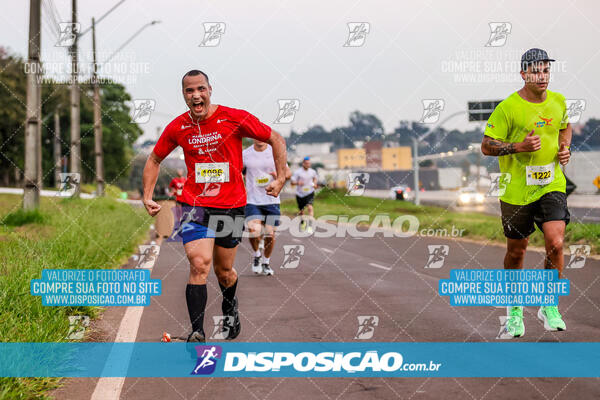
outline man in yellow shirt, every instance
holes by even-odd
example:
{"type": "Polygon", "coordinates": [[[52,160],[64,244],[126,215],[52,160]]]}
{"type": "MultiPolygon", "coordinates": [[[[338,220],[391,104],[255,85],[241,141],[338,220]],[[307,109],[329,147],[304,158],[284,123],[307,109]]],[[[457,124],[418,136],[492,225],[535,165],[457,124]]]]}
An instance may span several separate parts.
{"type": "MultiPolygon", "coordinates": [[[[504,269],[522,269],[529,236],[535,231],[534,223],[544,234],[546,253],[545,269],[557,269],[561,279],[564,265],[563,244],[565,229],[570,219],[565,193],[566,181],[559,164],[564,165],[569,161],[572,130],[567,118],[565,99],[563,95],[547,90],[550,74],[550,59],[546,51],[534,48],[524,53],[521,60],[521,75],[525,85],[500,103],[489,118],[482,143],[482,152],[486,155],[499,157],[499,164],[503,179],[504,193],[499,193],[504,233],[507,238],[507,251],[504,261],[504,269]]],[[[556,306],[541,306],[537,317],[544,322],[545,329],[553,331],[565,330],[566,326],[556,306]]],[[[523,306],[509,306],[505,331],[515,338],[524,335],[523,306]]]]}

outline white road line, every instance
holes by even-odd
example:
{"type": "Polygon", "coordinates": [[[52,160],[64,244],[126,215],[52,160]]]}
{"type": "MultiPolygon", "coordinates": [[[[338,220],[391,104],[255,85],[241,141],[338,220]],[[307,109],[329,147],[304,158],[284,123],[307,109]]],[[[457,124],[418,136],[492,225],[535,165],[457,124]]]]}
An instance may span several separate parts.
{"type": "Polygon", "coordinates": [[[301,240],[296,238],[292,238],[292,241],[299,243],[303,242],[301,240]]]}
{"type": "Polygon", "coordinates": [[[391,270],[391,267],[388,267],[384,266],[374,263],[369,263],[369,265],[374,267],[382,269],[387,271],[391,270]]]}
{"type": "MultiPolygon", "coordinates": [[[[115,340],[115,342],[135,342],[142,315],[145,307],[143,306],[129,306],[126,310],[119,327],[115,340]]],[[[90,400],[119,399],[125,381],[125,377],[101,377],[98,381],[90,400]]],[[[112,364],[117,363],[122,364],[124,355],[121,350],[119,353],[113,348],[106,361],[104,371],[109,371],[112,364]]],[[[131,353],[124,358],[129,362],[131,353]]],[[[160,247],[162,240],[157,243],[160,247]]]]}
{"type": "Polygon", "coordinates": [[[334,251],[326,248],[322,248],[323,251],[331,254],[335,252],[334,251]]]}
{"type": "MultiPolygon", "coordinates": [[[[119,328],[115,342],[135,342],[142,314],[144,310],[144,306],[130,306],[126,311],[119,328]]],[[[119,399],[125,381],[125,377],[101,377],[98,382],[90,400],[119,399]]],[[[116,353],[116,350],[113,350],[107,359],[104,370],[108,371],[114,362],[122,363],[123,357],[122,352],[116,353]]],[[[129,360],[130,355],[124,358],[129,360]]]]}

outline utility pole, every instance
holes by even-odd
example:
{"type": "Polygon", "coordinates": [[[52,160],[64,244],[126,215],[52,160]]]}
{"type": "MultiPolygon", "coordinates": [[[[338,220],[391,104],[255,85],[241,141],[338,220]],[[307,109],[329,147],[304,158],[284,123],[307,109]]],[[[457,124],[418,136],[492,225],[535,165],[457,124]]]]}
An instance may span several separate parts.
{"type": "MultiPolygon", "coordinates": [[[[42,116],[42,87],[38,82],[37,99],[37,114],[39,119],[39,123],[37,125],[36,145],[37,147],[37,162],[36,166],[37,172],[37,186],[41,192],[43,185],[42,160],[42,127],[43,123],[42,116]]],[[[42,77],[41,69],[38,77],[42,77]]],[[[40,69],[41,67],[41,56],[40,58],[40,69]]]]}
{"type": "Polygon", "coordinates": [[[413,146],[413,171],[414,185],[415,195],[414,200],[416,206],[420,205],[419,182],[419,172],[418,149],[419,141],[414,137],[412,138],[413,146]]]}
{"type": "Polygon", "coordinates": [[[95,19],[92,17],[92,34],[93,56],[93,76],[92,81],[94,89],[93,101],[94,103],[94,126],[95,160],[97,189],[97,196],[104,196],[104,178],[103,161],[102,138],[101,102],[100,94],[100,90],[97,73],[96,45],[95,24],[95,19]]]}
{"type": "Polygon", "coordinates": [[[61,157],[60,131],[60,121],[58,109],[54,113],[54,125],[53,148],[53,157],[55,165],[54,167],[55,177],[55,186],[59,189],[61,181],[60,177],[62,160],[61,157]]]}
{"type": "MultiPolygon", "coordinates": [[[[70,99],[71,105],[71,124],[70,173],[79,173],[79,183],[76,187],[73,197],[79,197],[81,180],[81,163],[80,128],[80,90],[78,80],[78,42],[79,32],[74,32],[74,42],[70,48],[72,69],[71,74],[71,95],[70,99]]],[[[77,20],[77,0],[72,0],[72,27],[75,31],[77,20]]]]}
{"type": "Polygon", "coordinates": [[[40,88],[38,79],[41,75],[40,51],[41,35],[41,0],[30,0],[30,20],[29,29],[28,62],[29,72],[27,75],[27,102],[26,119],[25,142],[25,160],[23,210],[32,210],[39,208],[39,200],[40,190],[38,183],[40,178],[38,175],[38,130],[41,120],[39,112],[40,88]]]}

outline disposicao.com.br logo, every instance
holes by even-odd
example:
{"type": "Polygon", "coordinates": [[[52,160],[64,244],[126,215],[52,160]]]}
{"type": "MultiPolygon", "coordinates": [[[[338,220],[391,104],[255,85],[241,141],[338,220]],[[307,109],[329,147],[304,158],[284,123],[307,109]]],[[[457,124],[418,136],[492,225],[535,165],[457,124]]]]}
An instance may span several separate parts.
{"type": "Polygon", "coordinates": [[[439,371],[441,364],[430,361],[426,363],[404,363],[403,356],[396,352],[380,352],[376,350],[367,351],[337,352],[303,352],[299,353],[285,352],[227,352],[224,364],[224,372],[285,372],[308,373],[313,372],[332,373],[347,372],[345,373],[366,372],[433,371],[439,371]]]}

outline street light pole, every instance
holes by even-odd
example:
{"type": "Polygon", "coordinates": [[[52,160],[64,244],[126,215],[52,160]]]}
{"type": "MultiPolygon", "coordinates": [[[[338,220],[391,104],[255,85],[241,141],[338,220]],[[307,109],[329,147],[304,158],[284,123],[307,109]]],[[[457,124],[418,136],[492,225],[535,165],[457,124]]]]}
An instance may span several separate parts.
{"type": "Polygon", "coordinates": [[[161,22],[162,21],[154,20],[144,25],[137,31],[125,42],[107,58],[104,62],[104,64],[109,62],[108,61],[111,59],[128,44],[136,37],[145,29],[150,26],[154,25],[161,22]]]}
{"type": "MultiPolygon", "coordinates": [[[[81,175],[81,162],[80,119],[80,90],[78,80],[78,43],[79,33],[74,31],[74,42],[70,48],[71,58],[71,94],[70,98],[71,118],[70,168],[70,172],[79,174],[78,182],[75,186],[73,197],[79,197],[80,193],[81,175]]],[[[74,30],[77,22],[77,0],[72,0],[72,26],[74,30]]]]}
{"type": "Polygon", "coordinates": [[[39,178],[38,173],[38,143],[37,136],[41,118],[38,105],[40,88],[38,78],[41,74],[40,52],[41,18],[41,0],[30,0],[29,42],[28,47],[28,62],[29,72],[27,75],[27,100],[26,119],[25,142],[25,161],[23,210],[36,210],[39,206],[40,187],[38,185],[39,178]]]}
{"type": "Polygon", "coordinates": [[[450,115],[440,122],[434,127],[417,139],[413,138],[413,148],[414,158],[413,169],[413,173],[415,180],[415,205],[420,205],[420,200],[419,175],[418,147],[419,142],[423,141],[424,139],[437,130],[445,123],[449,120],[459,115],[466,114],[468,111],[459,111],[450,115]]]}
{"type": "Polygon", "coordinates": [[[413,137],[412,139],[413,145],[413,169],[415,197],[415,205],[420,205],[419,188],[419,176],[418,153],[418,143],[417,139],[413,137]]]}
{"type": "Polygon", "coordinates": [[[93,17],[92,20],[93,69],[93,75],[92,79],[94,94],[93,93],[94,111],[94,144],[97,190],[97,196],[104,196],[104,177],[103,160],[102,137],[101,101],[100,94],[100,90],[97,73],[96,43],[95,26],[95,20],[93,17]]]}
{"type": "Polygon", "coordinates": [[[55,165],[54,169],[55,175],[55,187],[59,188],[61,180],[60,181],[61,159],[61,153],[60,136],[61,138],[60,129],[60,124],[59,109],[57,108],[54,113],[54,124],[53,147],[53,157],[55,165]]]}

